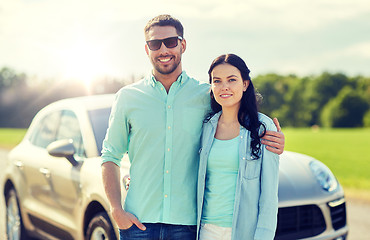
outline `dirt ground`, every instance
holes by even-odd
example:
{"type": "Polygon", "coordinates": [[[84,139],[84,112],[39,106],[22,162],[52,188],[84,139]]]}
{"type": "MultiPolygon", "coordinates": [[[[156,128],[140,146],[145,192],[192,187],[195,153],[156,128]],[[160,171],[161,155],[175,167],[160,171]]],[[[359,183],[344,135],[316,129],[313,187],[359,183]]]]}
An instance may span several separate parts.
{"type": "Polygon", "coordinates": [[[348,240],[370,240],[370,201],[358,198],[347,197],[347,214],[349,229],[349,236],[348,240]]]}

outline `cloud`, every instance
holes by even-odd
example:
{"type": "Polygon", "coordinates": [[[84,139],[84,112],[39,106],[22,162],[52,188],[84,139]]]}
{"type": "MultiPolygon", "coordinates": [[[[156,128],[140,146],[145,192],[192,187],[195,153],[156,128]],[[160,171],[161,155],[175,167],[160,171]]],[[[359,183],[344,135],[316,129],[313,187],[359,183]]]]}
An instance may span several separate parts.
{"type": "Polygon", "coordinates": [[[256,29],[263,28],[269,29],[278,27],[299,32],[305,32],[310,31],[330,25],[335,21],[349,19],[363,14],[370,13],[370,5],[367,0],[338,0],[334,1],[330,0],[283,0],[279,1],[269,0],[253,0],[249,1],[239,0],[231,0],[227,1],[221,0],[189,0],[187,1],[159,1],[163,5],[167,5],[169,9],[187,18],[213,20],[216,24],[224,20],[229,21],[234,21],[236,25],[242,26],[248,25],[248,28],[256,29]]]}
{"type": "MultiPolygon", "coordinates": [[[[65,70],[59,66],[64,65],[73,50],[86,43],[80,54],[82,59],[83,52],[96,51],[101,57],[106,70],[121,75],[124,71],[138,73],[143,67],[142,63],[146,61],[145,69],[150,68],[143,49],[143,27],[149,19],[161,13],[169,13],[183,22],[189,47],[185,59],[189,56],[192,60],[187,60],[188,68],[203,73],[208,66],[210,59],[220,52],[231,51],[242,54],[258,64],[260,69],[285,70],[292,72],[309,72],[332,64],[341,67],[340,62],[334,59],[339,56],[346,56],[357,61],[369,58],[369,35],[356,24],[369,21],[370,7],[367,0],[283,0],[279,1],[269,0],[185,0],[131,1],[113,0],[109,1],[83,0],[78,1],[72,0],[57,1],[37,0],[5,0],[0,2],[0,67],[6,65],[35,73],[47,72],[51,75],[65,70]],[[359,29],[346,35],[342,33],[350,28],[359,29]],[[206,38],[213,38],[206,46],[203,45],[206,38]],[[195,59],[205,62],[195,64],[191,61],[195,59]]],[[[361,27],[365,29],[368,25],[362,23],[361,27]]]]}
{"type": "Polygon", "coordinates": [[[357,43],[348,47],[349,48],[344,49],[336,55],[338,55],[344,57],[348,56],[365,58],[369,60],[370,62],[370,41],[366,42],[363,42],[357,43]]]}
{"type": "Polygon", "coordinates": [[[282,58],[277,61],[271,61],[268,68],[272,71],[280,72],[285,74],[292,73],[305,75],[310,74],[318,74],[323,71],[340,72],[346,71],[349,74],[361,74],[364,72],[364,68],[368,69],[366,62],[370,62],[370,42],[360,42],[341,49],[330,50],[317,54],[296,56],[294,59],[286,59],[282,58]]]}

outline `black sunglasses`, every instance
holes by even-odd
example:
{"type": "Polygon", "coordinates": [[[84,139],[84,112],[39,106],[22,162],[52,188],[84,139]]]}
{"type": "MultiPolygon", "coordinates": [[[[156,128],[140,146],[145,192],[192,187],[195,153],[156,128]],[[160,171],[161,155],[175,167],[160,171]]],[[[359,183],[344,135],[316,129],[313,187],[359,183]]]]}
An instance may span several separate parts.
{"type": "Polygon", "coordinates": [[[148,46],[151,51],[155,51],[161,48],[162,42],[163,42],[166,47],[169,48],[173,48],[177,46],[178,46],[178,40],[182,41],[180,40],[184,39],[180,36],[174,36],[176,37],[171,37],[163,39],[159,39],[147,41],[146,42],[148,46]]]}

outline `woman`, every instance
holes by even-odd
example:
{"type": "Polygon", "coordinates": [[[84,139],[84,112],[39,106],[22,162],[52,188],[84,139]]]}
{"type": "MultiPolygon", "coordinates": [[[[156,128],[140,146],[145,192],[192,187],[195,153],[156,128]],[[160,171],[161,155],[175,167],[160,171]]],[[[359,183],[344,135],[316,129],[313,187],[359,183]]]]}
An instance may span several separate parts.
{"type": "Polygon", "coordinates": [[[277,221],[278,201],[278,171],[279,159],[278,155],[267,150],[261,143],[261,138],[267,130],[277,131],[271,118],[257,112],[257,106],[255,90],[249,75],[249,69],[241,58],[233,54],[227,54],[216,58],[211,65],[208,73],[211,86],[211,105],[213,113],[204,123],[203,130],[198,180],[198,194],[197,198],[198,216],[197,223],[200,240],[232,239],[237,240],[259,239],[266,240],[274,238],[277,221]]]}

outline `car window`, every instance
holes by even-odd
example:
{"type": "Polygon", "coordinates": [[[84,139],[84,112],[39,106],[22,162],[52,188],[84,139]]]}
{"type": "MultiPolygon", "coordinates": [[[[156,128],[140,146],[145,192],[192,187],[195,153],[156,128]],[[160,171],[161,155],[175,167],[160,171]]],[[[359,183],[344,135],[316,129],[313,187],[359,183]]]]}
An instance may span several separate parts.
{"type": "Polygon", "coordinates": [[[101,155],[102,145],[108,126],[109,118],[111,110],[111,108],[105,108],[101,109],[91,110],[88,113],[95,137],[96,142],[99,155],[101,155]]]}
{"type": "Polygon", "coordinates": [[[31,143],[35,145],[40,147],[45,148],[52,142],[55,141],[56,137],[56,132],[61,112],[59,110],[58,112],[54,112],[47,115],[40,121],[38,123],[36,126],[34,131],[30,139],[31,143]]]}
{"type": "Polygon", "coordinates": [[[56,138],[57,140],[68,139],[72,139],[76,151],[76,155],[80,157],[85,157],[85,150],[83,144],[82,136],[79,122],[74,112],[73,112],[69,110],[63,110],[61,118],[59,128],[57,132],[57,136],[56,138]]]}

